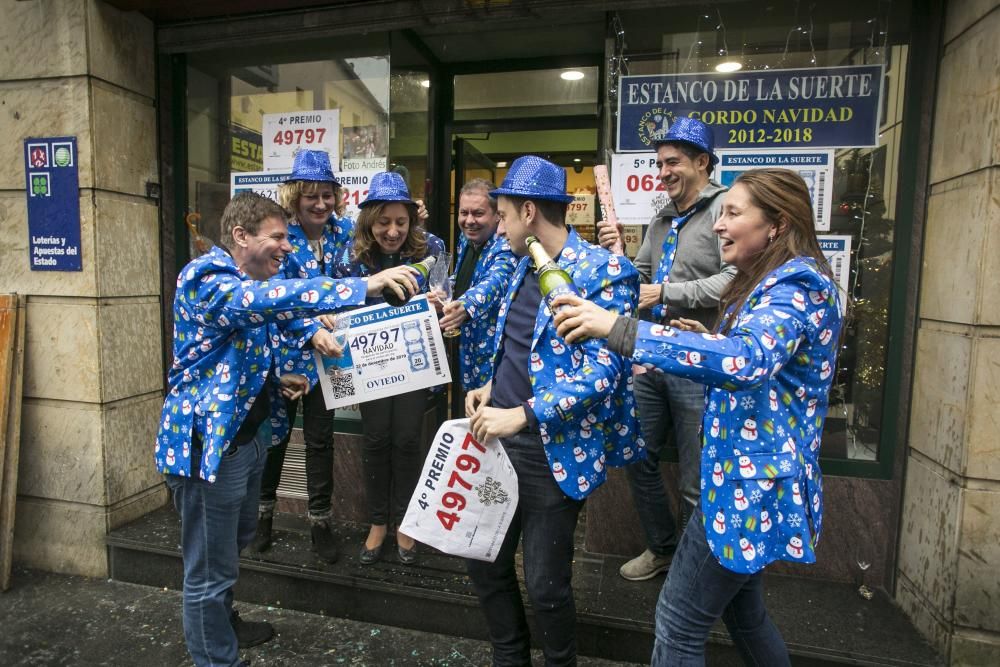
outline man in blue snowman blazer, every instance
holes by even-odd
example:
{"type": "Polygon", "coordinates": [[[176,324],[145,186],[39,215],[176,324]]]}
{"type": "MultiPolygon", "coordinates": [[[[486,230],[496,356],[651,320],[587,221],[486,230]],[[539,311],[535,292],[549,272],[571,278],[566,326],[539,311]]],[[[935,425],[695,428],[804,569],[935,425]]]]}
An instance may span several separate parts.
{"type": "Polygon", "coordinates": [[[530,639],[513,560],[522,534],[525,585],[532,602],[546,664],[573,664],[576,655],[575,606],[571,584],[575,526],[584,499],[606,480],[606,465],[622,466],[645,455],[633,398],[631,364],[596,340],[570,346],[556,334],[552,314],[543,298],[526,243],[527,236],[535,236],[555,262],[568,273],[579,292],[622,314],[635,311],[639,275],[628,260],[584,241],[564,223],[567,203],[565,170],[536,156],[523,156],[514,162],[502,186],[493,192],[512,251],[521,258],[498,316],[493,379],[483,387],[469,392],[465,405],[477,440],[499,437],[518,476],[519,505],[495,562],[467,561],[469,573],[487,619],[496,665],[530,665],[530,639]]]}
{"type": "Polygon", "coordinates": [[[187,647],[196,665],[239,665],[238,648],[265,642],[274,634],[269,624],[243,622],[232,608],[233,588],[238,576],[239,553],[254,537],[260,480],[267,449],[289,429],[282,396],[294,397],[309,387],[305,378],[294,374],[276,381],[274,362],[281,345],[312,346],[324,354],[340,355],[331,333],[309,316],[364,302],[366,294],[380,294],[385,286],[415,291],[416,284],[407,268],[366,279],[334,280],[330,278],[271,280],[290,251],[285,213],[276,203],[253,193],[240,193],[226,206],[221,223],[224,249],[217,247],[189,263],[179,274],[174,305],[174,357],[155,447],[155,467],[165,475],[181,519],[181,543],[184,565],[183,622],[187,647]]]}

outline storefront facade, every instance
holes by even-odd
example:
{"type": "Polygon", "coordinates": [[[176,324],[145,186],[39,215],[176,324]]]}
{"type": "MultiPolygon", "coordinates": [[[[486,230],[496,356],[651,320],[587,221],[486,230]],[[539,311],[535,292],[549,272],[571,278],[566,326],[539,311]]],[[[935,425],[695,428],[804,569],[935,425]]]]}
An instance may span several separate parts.
{"type": "MultiPolygon", "coordinates": [[[[163,354],[169,354],[170,308],[177,271],[198,248],[195,234],[216,241],[218,215],[235,188],[262,188],[257,172],[279,173],[296,146],[328,149],[359,199],[372,172],[397,168],[430,207],[430,230],[454,243],[454,190],[470,177],[503,178],[507,162],[521,153],[539,153],[566,167],[580,233],[593,237],[593,165],[612,164],[634,251],[641,236],[641,210],[657,201],[644,146],[675,113],[700,113],[736,171],[741,159],[814,158],[817,169],[799,166],[817,192],[817,228],[834,249],[855,313],[843,347],[823,443],[828,516],[815,567],[781,569],[797,576],[866,583],[885,589],[956,664],[980,664],[1000,646],[997,579],[1000,485],[989,426],[998,419],[995,297],[991,299],[1000,238],[996,193],[1000,145],[997,90],[1000,10],[991,2],[848,2],[806,8],[791,0],[772,3],[533,2],[343,3],[288,9],[288,3],[257,2],[235,9],[120,0],[71,3],[73,11],[57,11],[54,2],[12,2],[11,43],[32,34],[59,35],[56,50],[10,56],[3,86],[10,154],[3,178],[6,236],[0,289],[30,294],[17,557],[28,565],[101,575],[103,533],[166,501],[148,457],[162,394],[163,354]],[[83,272],[62,275],[29,271],[20,149],[24,137],[65,135],[80,138],[83,272]]],[[[618,476],[588,504],[587,549],[603,553],[636,553],[642,546],[623,477],[618,476]]],[[[340,412],[340,430],[357,432],[356,417],[340,412]]]]}

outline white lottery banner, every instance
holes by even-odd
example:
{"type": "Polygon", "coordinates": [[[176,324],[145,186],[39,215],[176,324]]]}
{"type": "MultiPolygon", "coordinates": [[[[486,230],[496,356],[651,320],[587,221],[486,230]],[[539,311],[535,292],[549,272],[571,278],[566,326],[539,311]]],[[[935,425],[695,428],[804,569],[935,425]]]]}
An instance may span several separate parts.
{"type": "Polygon", "coordinates": [[[381,304],[339,314],[350,319],[350,328],[346,336],[343,356],[339,358],[317,356],[320,383],[327,408],[332,409],[451,382],[451,377],[437,315],[423,294],[398,307],[381,304]]]}
{"type": "Polygon", "coordinates": [[[437,433],[424,464],[423,471],[399,530],[414,539],[451,555],[491,562],[495,561],[518,504],[518,483],[516,473],[502,445],[496,439],[479,444],[469,431],[469,418],[444,422],[437,433]]]}
{"type": "Polygon", "coordinates": [[[269,198],[278,203],[278,186],[290,177],[290,173],[276,172],[231,172],[231,198],[240,192],[251,191],[269,198]]]}
{"type": "Polygon", "coordinates": [[[368,169],[366,170],[358,170],[344,171],[336,173],[336,178],[345,191],[347,206],[345,216],[356,221],[360,210],[359,206],[367,196],[372,177],[385,169],[368,169]]]}
{"type": "Polygon", "coordinates": [[[797,172],[803,179],[808,187],[813,208],[815,221],[815,229],[819,231],[828,231],[830,227],[833,194],[834,166],[834,149],[806,149],[804,150],[770,150],[762,151],[740,150],[717,150],[719,160],[714,176],[721,184],[730,187],[741,173],[757,168],[785,168],[797,172]]]}
{"type": "Polygon", "coordinates": [[[848,235],[817,235],[817,239],[824,255],[829,263],[835,279],[842,291],[841,297],[843,306],[847,304],[845,296],[849,294],[850,265],[851,255],[852,237],[848,235]]]}
{"type": "Polygon", "coordinates": [[[339,165],[340,122],[340,113],[338,109],[331,110],[299,111],[269,114],[264,114],[262,135],[263,145],[263,161],[265,172],[288,172],[292,170],[295,152],[299,149],[325,150],[329,154],[332,166],[339,165]]]}
{"type": "Polygon", "coordinates": [[[622,225],[647,225],[655,214],[669,202],[669,198],[663,185],[658,176],[655,153],[618,153],[613,155],[610,175],[612,195],[618,220],[622,225]]]}

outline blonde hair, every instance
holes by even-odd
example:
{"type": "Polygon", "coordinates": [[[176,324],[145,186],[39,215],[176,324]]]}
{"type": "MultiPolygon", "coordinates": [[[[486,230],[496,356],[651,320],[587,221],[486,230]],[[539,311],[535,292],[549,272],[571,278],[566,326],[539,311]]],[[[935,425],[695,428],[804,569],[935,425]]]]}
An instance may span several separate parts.
{"type": "MultiPolygon", "coordinates": [[[[375,202],[361,209],[355,227],[355,232],[352,249],[353,259],[362,263],[375,270],[381,269],[378,257],[381,251],[373,233],[373,225],[381,216],[387,206],[401,202],[375,202]]],[[[427,255],[427,236],[417,217],[417,205],[410,203],[403,203],[409,218],[409,225],[406,239],[400,251],[402,257],[413,260],[421,260],[427,255]]]]}
{"type": "Polygon", "coordinates": [[[334,182],[326,181],[311,181],[298,180],[280,184],[278,188],[278,202],[295,217],[297,212],[300,200],[303,195],[315,195],[322,185],[329,184],[333,188],[335,199],[334,211],[342,203],[345,191],[343,187],[334,182]]]}

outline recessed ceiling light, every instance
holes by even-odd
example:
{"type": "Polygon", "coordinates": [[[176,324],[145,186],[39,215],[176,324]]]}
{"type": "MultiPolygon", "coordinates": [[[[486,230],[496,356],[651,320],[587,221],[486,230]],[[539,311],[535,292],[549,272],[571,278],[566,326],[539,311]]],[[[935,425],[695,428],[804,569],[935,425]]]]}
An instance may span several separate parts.
{"type": "Polygon", "coordinates": [[[499,161],[495,164],[497,168],[506,168],[509,164],[505,161],[499,161]]]}
{"type": "Polygon", "coordinates": [[[429,88],[430,86],[430,81],[426,79],[420,82],[420,85],[425,88],[429,88]]]}
{"type": "Polygon", "coordinates": [[[742,64],[737,61],[726,61],[718,64],[715,68],[717,72],[726,73],[734,72],[742,69],[742,64]]]}
{"type": "Polygon", "coordinates": [[[572,81],[583,79],[585,75],[583,72],[576,70],[568,70],[561,73],[560,76],[563,80],[572,81]]]}
{"type": "Polygon", "coordinates": [[[573,158],[573,162],[576,163],[580,163],[581,161],[581,159],[579,158],[573,158]]]}

